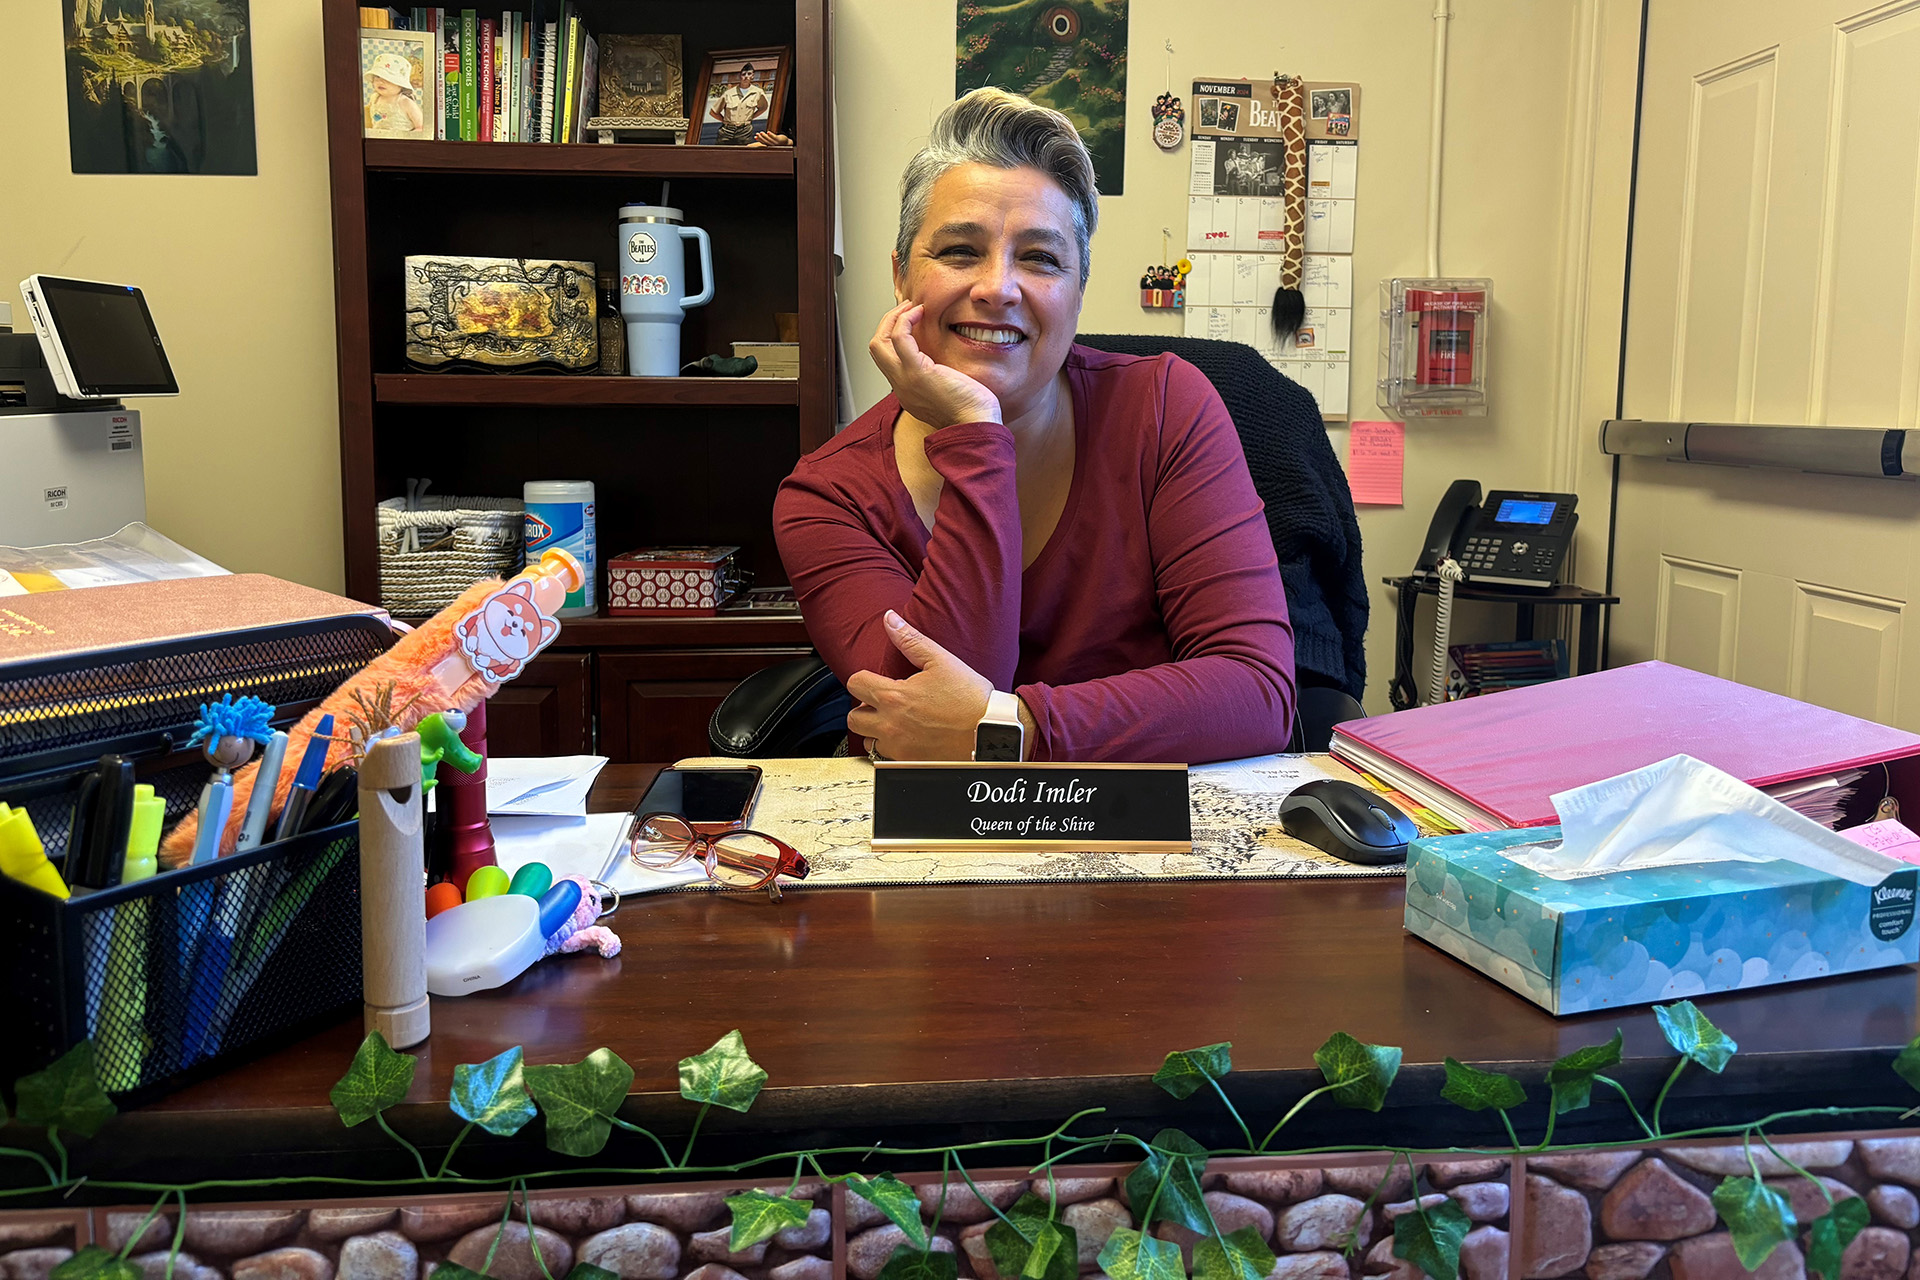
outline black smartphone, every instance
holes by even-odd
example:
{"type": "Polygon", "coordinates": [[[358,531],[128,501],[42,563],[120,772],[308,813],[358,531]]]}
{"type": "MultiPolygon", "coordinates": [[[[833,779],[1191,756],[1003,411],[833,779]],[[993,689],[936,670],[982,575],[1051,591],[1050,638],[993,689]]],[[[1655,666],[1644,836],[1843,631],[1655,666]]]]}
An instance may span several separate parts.
{"type": "Polygon", "coordinates": [[[636,814],[667,812],[684,816],[698,831],[710,833],[747,825],[762,784],[762,770],[756,765],[710,767],[664,768],[635,809],[636,814]]]}

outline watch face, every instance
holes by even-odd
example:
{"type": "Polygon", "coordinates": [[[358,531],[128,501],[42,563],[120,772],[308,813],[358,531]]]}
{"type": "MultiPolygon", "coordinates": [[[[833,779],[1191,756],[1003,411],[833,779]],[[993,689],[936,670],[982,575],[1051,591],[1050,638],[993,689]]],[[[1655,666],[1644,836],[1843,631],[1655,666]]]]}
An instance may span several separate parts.
{"type": "Polygon", "coordinates": [[[986,721],[976,726],[976,742],[974,759],[978,762],[1020,762],[1023,731],[1019,726],[986,721]]]}

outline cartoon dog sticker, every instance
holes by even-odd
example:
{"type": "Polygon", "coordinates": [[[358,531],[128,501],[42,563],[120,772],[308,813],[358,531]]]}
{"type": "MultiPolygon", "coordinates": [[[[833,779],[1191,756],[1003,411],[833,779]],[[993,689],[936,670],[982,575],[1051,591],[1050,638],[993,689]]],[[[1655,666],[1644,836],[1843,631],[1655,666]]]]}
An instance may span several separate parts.
{"type": "Polygon", "coordinates": [[[540,612],[532,597],[532,582],[519,581],[490,597],[456,626],[456,633],[476,672],[494,685],[517,677],[523,665],[551,642],[561,628],[558,621],[540,612]]]}

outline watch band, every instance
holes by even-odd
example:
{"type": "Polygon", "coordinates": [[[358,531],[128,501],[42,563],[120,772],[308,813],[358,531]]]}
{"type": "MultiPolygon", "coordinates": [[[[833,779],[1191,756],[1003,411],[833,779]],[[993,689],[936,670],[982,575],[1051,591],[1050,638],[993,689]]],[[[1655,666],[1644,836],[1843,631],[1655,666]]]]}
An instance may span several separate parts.
{"type": "Polygon", "coordinates": [[[1019,699],[1012,693],[995,690],[989,693],[988,705],[983,720],[1001,723],[1019,724],[1019,699]]]}

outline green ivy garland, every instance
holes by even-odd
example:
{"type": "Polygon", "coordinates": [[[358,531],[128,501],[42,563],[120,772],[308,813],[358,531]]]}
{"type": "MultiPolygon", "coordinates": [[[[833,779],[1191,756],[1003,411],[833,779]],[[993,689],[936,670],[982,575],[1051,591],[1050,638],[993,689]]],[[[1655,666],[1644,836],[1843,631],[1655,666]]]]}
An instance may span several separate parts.
{"type": "MultiPolygon", "coordinates": [[[[1011,1280],[1077,1280],[1076,1232],[1059,1219],[1055,1167],[1118,1142],[1139,1149],[1140,1161],[1124,1179],[1129,1204],[1144,1205],[1137,1228],[1115,1230],[1097,1260],[1111,1280],[1189,1280],[1178,1244],[1149,1234],[1155,1222],[1169,1222],[1197,1233],[1191,1280],[1265,1280],[1276,1258],[1253,1227],[1222,1234],[1201,1191],[1201,1175],[1213,1157],[1325,1154],[1379,1149],[1370,1145],[1273,1152],[1274,1139],[1302,1108],[1323,1094],[1342,1107],[1379,1112],[1399,1072],[1402,1052],[1336,1032],[1313,1055],[1326,1083],[1302,1096],[1258,1142],[1221,1083],[1232,1071],[1230,1042],[1171,1052],[1151,1080],[1177,1100],[1211,1087],[1243,1136],[1244,1147],[1208,1149],[1178,1129],[1163,1129],[1150,1141],[1120,1131],[1077,1137],[1071,1127],[1102,1108],[1084,1109],[1043,1135],[930,1148],[840,1147],[788,1151],[729,1165],[693,1165],[695,1141],[711,1107],[747,1113],[768,1079],[736,1030],[678,1065],[679,1093],[700,1107],[677,1161],[661,1137],[618,1116],[634,1078],[633,1068],[606,1047],[568,1065],[526,1065],[521,1047],[454,1069],[449,1108],[465,1122],[434,1171],[419,1148],[392,1128],[383,1113],[406,1099],[417,1063],[372,1032],[329,1097],[347,1128],[372,1120],[415,1159],[418,1178],[287,1177],[174,1184],[94,1180],[94,1187],[159,1194],[145,1221],[118,1252],[90,1245],[53,1270],[51,1280],[141,1280],[129,1252],[170,1200],[180,1207],[167,1268],[181,1252],[188,1192],[307,1183],[370,1187],[511,1184],[484,1273],[519,1201],[536,1262],[549,1280],[524,1194],[534,1179],[588,1175],[719,1175],[792,1161],[792,1179],[783,1195],[752,1189],[729,1197],[731,1250],[738,1252],[806,1222],[814,1204],[792,1195],[807,1171],[868,1201],[903,1232],[906,1242],[887,1260],[878,1280],[957,1280],[957,1257],[931,1248],[953,1174],[978,1194],[963,1153],[1039,1148],[1028,1176],[1047,1176],[1048,1195],[1030,1191],[1004,1211],[979,1195],[996,1216],[985,1238],[996,1269],[1011,1280]],[[475,1128],[503,1138],[515,1135],[540,1114],[549,1150],[576,1158],[600,1155],[617,1127],[650,1141],[661,1162],[645,1167],[572,1167],[497,1178],[467,1178],[452,1169],[453,1158],[475,1128]],[[891,1175],[829,1174],[821,1158],[839,1155],[940,1158],[943,1190],[929,1227],[914,1190],[891,1175]]],[[[1753,1142],[1819,1189],[1828,1211],[1807,1226],[1807,1269],[1821,1280],[1839,1280],[1841,1252],[1869,1221],[1863,1199],[1836,1200],[1820,1180],[1780,1152],[1765,1130],[1783,1120],[1812,1117],[1911,1116],[1919,1107],[1803,1108],[1751,1122],[1669,1133],[1661,1127],[1664,1102],[1689,1063],[1720,1074],[1738,1047],[1689,1000],[1653,1008],[1666,1041],[1680,1055],[1646,1113],[1606,1070],[1622,1061],[1622,1035],[1574,1051],[1548,1066],[1549,1114],[1539,1143],[1522,1144],[1507,1112],[1528,1100],[1517,1079],[1445,1058],[1444,1099],[1466,1110],[1498,1114],[1509,1146],[1444,1150],[1485,1157],[1549,1152],[1559,1115],[1589,1106],[1596,1083],[1617,1092],[1645,1140],[1741,1135],[1751,1176],[1724,1178],[1710,1196],[1749,1272],[1799,1233],[1789,1201],[1762,1180],[1753,1142]]],[[[15,1082],[16,1114],[0,1103],[0,1123],[41,1127],[47,1152],[0,1146],[0,1154],[36,1163],[46,1182],[0,1191],[0,1199],[72,1190],[90,1179],[71,1175],[62,1130],[91,1138],[117,1111],[99,1083],[91,1042],[82,1042],[46,1069],[15,1082]]],[[[1415,1180],[1414,1209],[1393,1222],[1393,1254],[1436,1280],[1458,1280],[1460,1250],[1472,1224],[1456,1202],[1422,1205],[1415,1180]]],[[[1890,1064],[1903,1081],[1920,1090],[1920,1036],[1890,1064]]],[[[478,1280],[478,1274],[449,1262],[436,1268],[433,1280],[478,1280]]],[[[604,1269],[580,1263],[565,1280],[613,1280],[604,1269]]],[[[1364,1207],[1370,1211],[1394,1172],[1391,1160],[1364,1207]]],[[[1392,1152],[1413,1173],[1413,1149],[1392,1152]]],[[[1343,1251],[1358,1248],[1351,1228],[1343,1251]]]]}

